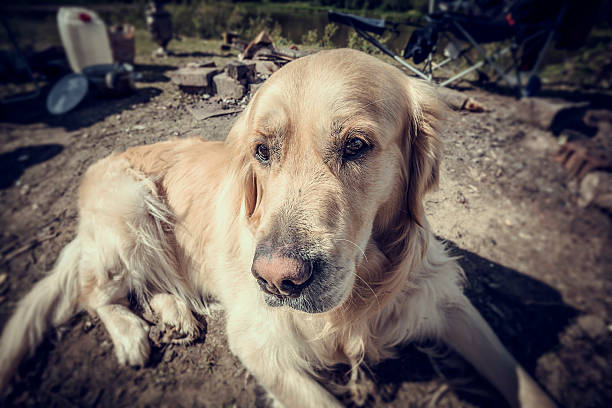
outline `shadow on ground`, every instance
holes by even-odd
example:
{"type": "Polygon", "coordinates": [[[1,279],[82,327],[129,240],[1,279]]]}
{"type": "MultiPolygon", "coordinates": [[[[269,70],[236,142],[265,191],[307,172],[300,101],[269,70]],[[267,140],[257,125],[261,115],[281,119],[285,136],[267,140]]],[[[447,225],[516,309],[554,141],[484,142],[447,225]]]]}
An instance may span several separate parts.
{"type": "Polygon", "coordinates": [[[157,65],[137,64],[134,68],[135,72],[140,75],[138,82],[148,83],[157,82],[169,82],[170,78],[164,74],[168,71],[176,70],[177,68],[175,66],[167,65],[157,65]]]}
{"type": "Polygon", "coordinates": [[[145,104],[162,92],[158,88],[153,87],[139,88],[132,93],[122,97],[112,98],[103,98],[90,95],[73,110],[63,115],[51,115],[46,109],[46,96],[50,89],[46,87],[39,98],[32,100],[19,102],[3,105],[0,114],[0,122],[19,124],[44,123],[53,127],[62,127],[69,131],[77,130],[84,127],[88,127],[112,115],[117,114],[136,105],[145,104]]]}
{"type": "Polygon", "coordinates": [[[177,58],[199,58],[216,57],[220,57],[225,58],[235,56],[231,53],[226,53],[222,54],[218,53],[204,52],[196,51],[194,52],[172,52],[170,55],[177,58]]]}
{"type": "Polygon", "coordinates": [[[48,160],[59,154],[63,150],[63,146],[58,144],[44,144],[22,147],[16,149],[12,151],[0,154],[0,189],[5,189],[11,187],[16,180],[22,175],[25,169],[31,166],[48,160]]]}
{"type": "MultiPolygon", "coordinates": [[[[559,344],[559,335],[576,315],[578,311],[565,304],[557,291],[546,284],[499,264],[462,249],[451,243],[451,252],[460,257],[459,261],[466,273],[469,283],[466,289],[466,294],[498,335],[503,343],[515,357],[530,373],[534,373],[538,358],[559,344]]],[[[431,352],[433,344],[411,344],[402,348],[398,359],[386,361],[374,368],[373,373],[382,400],[388,402],[401,398],[400,389],[403,383],[429,381],[443,377],[460,398],[479,406],[505,406],[502,397],[466,362],[452,352],[445,353],[437,347],[431,352]]],[[[437,398],[433,391],[429,398],[437,398]]]]}

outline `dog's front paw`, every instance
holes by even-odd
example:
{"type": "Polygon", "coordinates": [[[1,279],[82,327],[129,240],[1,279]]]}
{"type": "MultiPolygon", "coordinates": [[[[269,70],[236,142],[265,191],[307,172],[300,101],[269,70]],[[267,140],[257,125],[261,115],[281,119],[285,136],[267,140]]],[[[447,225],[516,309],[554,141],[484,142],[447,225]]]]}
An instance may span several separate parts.
{"type": "Polygon", "coordinates": [[[200,336],[199,324],[186,304],[172,295],[168,294],[157,294],[151,300],[150,305],[158,319],[158,326],[159,333],[153,333],[152,340],[156,343],[166,343],[183,344],[192,342],[200,336]]]}
{"type": "Polygon", "coordinates": [[[148,360],[150,352],[149,335],[148,337],[149,327],[145,322],[138,318],[130,323],[131,328],[128,335],[118,336],[113,338],[113,343],[118,361],[121,365],[138,366],[143,367],[148,360]]]}

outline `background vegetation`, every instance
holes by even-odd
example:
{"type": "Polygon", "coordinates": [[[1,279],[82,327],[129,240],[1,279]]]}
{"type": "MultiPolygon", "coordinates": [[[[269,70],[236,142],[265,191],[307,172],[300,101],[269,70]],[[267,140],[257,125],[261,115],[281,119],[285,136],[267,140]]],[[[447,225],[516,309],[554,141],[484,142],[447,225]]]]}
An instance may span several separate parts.
{"type": "MultiPolygon", "coordinates": [[[[428,0],[381,0],[329,0],[297,1],[277,0],[255,1],[177,0],[166,2],[166,9],[171,13],[176,40],[187,39],[218,39],[223,31],[235,31],[248,40],[262,30],[269,30],[278,45],[299,44],[310,47],[352,47],[372,53],[380,53],[377,49],[361,38],[348,27],[329,24],[326,11],[331,8],[371,17],[384,18],[388,21],[403,23],[407,22],[416,23],[422,22],[427,10],[428,0]]],[[[550,84],[570,85],[574,87],[612,90],[612,0],[601,0],[597,22],[583,47],[575,51],[553,50],[547,54],[542,74],[544,81],[550,84]]],[[[6,19],[25,50],[38,49],[61,44],[56,25],[56,13],[58,5],[55,1],[35,0],[24,0],[12,4],[4,3],[0,5],[0,12],[6,19]]],[[[104,0],[63,0],[61,5],[82,5],[93,9],[109,24],[132,23],[137,29],[138,46],[152,47],[143,40],[147,37],[144,16],[147,0],[122,1],[104,0]]],[[[413,28],[409,26],[400,26],[399,32],[386,34],[380,40],[399,53],[405,45],[413,28]]],[[[0,47],[10,48],[5,31],[0,29],[0,47]]]]}

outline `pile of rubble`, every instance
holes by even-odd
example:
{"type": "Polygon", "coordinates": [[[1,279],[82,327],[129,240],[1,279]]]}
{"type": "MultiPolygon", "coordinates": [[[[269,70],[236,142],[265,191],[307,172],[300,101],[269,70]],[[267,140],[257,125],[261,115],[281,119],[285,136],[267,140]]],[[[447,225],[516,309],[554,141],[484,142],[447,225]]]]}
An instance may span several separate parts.
{"type": "Polygon", "coordinates": [[[249,43],[243,41],[236,33],[223,33],[224,42],[221,47],[225,50],[232,48],[240,50],[239,60],[233,61],[222,68],[218,68],[214,62],[189,63],[186,67],[181,68],[169,74],[173,82],[177,84],[183,92],[213,95],[217,95],[221,98],[239,100],[247,94],[253,94],[269,76],[286,63],[308,54],[310,52],[301,52],[294,49],[276,48],[268,32],[263,31],[249,43]]]}
{"type": "Polygon", "coordinates": [[[177,84],[182,91],[190,93],[195,93],[213,95],[218,95],[223,98],[227,98],[239,100],[245,96],[247,92],[254,93],[261,84],[264,79],[256,76],[255,68],[255,64],[248,64],[241,61],[234,61],[227,64],[223,69],[218,68],[214,62],[189,63],[186,67],[174,71],[169,74],[173,82],[177,84]]]}

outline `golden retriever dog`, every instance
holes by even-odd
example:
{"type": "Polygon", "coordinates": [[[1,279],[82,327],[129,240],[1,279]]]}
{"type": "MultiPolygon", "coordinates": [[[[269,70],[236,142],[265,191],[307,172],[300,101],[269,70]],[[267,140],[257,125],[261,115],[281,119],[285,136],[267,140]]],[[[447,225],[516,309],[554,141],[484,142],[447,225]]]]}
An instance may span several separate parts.
{"type": "Polygon", "coordinates": [[[83,177],[78,200],[80,220],[76,238],[64,248],[51,274],[35,285],[5,327],[0,345],[0,385],[6,385],[23,355],[35,349],[48,327],[61,324],[82,309],[99,316],[109,333],[120,364],[145,365],[149,352],[148,323],[128,308],[127,295],[133,294],[142,308],[153,312],[177,342],[187,342],[198,336],[198,323],[192,313],[205,311],[204,298],[215,297],[225,309],[229,347],[269,393],[278,407],[332,407],[341,405],[333,393],[352,391],[358,403],[363,367],[393,356],[397,345],[415,340],[438,339],[460,353],[502,393],[512,407],[549,407],[555,405],[510,354],[462,292],[463,271],[429,229],[422,205],[423,196],[438,184],[440,151],[437,128],[444,111],[430,88],[376,58],[354,50],[323,51],[287,64],[264,84],[238,119],[224,143],[196,139],[176,140],[136,147],[110,156],[91,166],[83,177]],[[340,362],[352,366],[349,384],[331,389],[321,382],[320,372],[340,362]]]}

